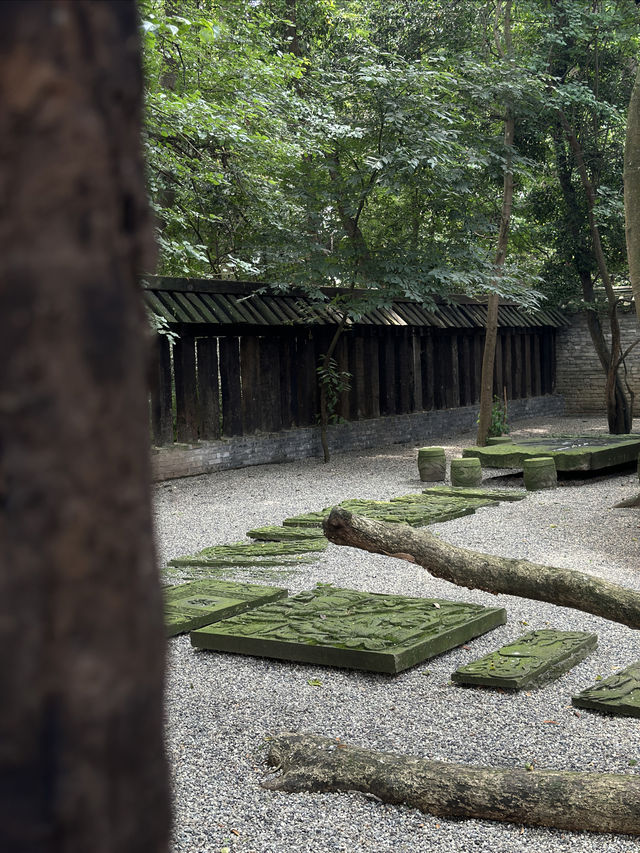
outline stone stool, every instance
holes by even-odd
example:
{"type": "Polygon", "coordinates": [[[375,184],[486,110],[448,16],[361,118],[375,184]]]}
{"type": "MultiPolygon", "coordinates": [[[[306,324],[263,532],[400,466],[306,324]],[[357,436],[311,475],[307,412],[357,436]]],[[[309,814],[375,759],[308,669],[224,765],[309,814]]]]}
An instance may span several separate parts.
{"type": "Polygon", "coordinates": [[[444,481],[446,472],[446,462],[444,449],[441,447],[425,447],[418,450],[418,467],[421,481],[444,481]]]}
{"type": "Polygon", "coordinates": [[[535,458],[525,459],[523,463],[524,473],[524,482],[526,490],[536,490],[554,488],[557,486],[557,473],[553,457],[533,457],[535,458]]]}
{"type": "Polygon", "coordinates": [[[482,481],[482,472],[481,463],[478,458],[463,458],[459,459],[452,459],[450,468],[451,480],[451,485],[459,487],[471,487],[480,485],[482,481]]]}

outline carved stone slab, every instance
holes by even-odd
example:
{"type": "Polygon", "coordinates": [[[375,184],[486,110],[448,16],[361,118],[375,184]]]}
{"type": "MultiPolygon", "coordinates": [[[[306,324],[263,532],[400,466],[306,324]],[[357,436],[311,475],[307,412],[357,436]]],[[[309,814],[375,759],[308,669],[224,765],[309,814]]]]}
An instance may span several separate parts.
{"type": "Polygon", "coordinates": [[[523,500],[527,495],[526,491],[513,489],[498,489],[462,487],[444,486],[435,486],[423,490],[423,493],[428,495],[458,497],[467,498],[480,498],[489,501],[505,501],[509,502],[523,500]]]}
{"type": "Polygon", "coordinates": [[[586,657],[597,645],[597,635],[583,632],[572,632],[542,629],[527,634],[502,648],[456,670],[451,677],[453,681],[460,684],[485,686],[498,688],[519,689],[535,684],[539,685],[556,679],[586,657]]]}
{"type": "Polygon", "coordinates": [[[640,434],[612,435],[561,436],[542,438],[519,439],[513,443],[509,443],[484,447],[474,447],[463,450],[463,457],[478,457],[483,467],[500,468],[522,468],[524,459],[541,456],[549,456],[553,458],[558,472],[599,470],[609,468],[636,460],[640,451],[640,434]]]}
{"type": "Polygon", "coordinates": [[[196,554],[175,558],[168,562],[169,566],[179,567],[184,566],[222,567],[245,566],[259,566],[265,564],[285,565],[300,562],[302,557],[325,549],[328,543],[323,537],[319,536],[310,541],[277,542],[272,541],[253,543],[241,542],[228,545],[219,545],[206,548],[196,554]]]}
{"type": "Polygon", "coordinates": [[[506,619],[506,610],[448,601],[371,593],[320,585],[315,589],[256,609],[191,633],[191,644],[199,648],[261,656],[301,662],[353,668],[386,673],[396,673],[459,645],[504,623],[506,619]]]}
{"type": "Polygon", "coordinates": [[[165,588],[164,593],[165,602],[164,609],[165,623],[168,636],[174,636],[237,614],[247,609],[286,597],[288,593],[287,589],[239,582],[208,580],[207,579],[165,588]]]}
{"type": "Polygon", "coordinates": [[[636,717],[640,717],[640,661],[620,672],[573,697],[572,702],[573,706],[599,711],[603,713],[636,717]]]}

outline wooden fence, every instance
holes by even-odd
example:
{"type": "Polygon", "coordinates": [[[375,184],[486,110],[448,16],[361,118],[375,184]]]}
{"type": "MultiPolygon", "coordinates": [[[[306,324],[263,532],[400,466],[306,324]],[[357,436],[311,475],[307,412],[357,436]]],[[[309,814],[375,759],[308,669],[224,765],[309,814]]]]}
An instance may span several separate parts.
{"type": "MultiPolygon", "coordinates": [[[[151,393],[151,421],[154,444],[184,443],[306,426],[318,423],[319,395],[316,370],[334,332],[330,326],[269,327],[259,334],[196,336],[184,331],[172,346],[166,336],[159,335],[151,393]]],[[[341,395],[338,417],[351,420],[470,405],[479,402],[484,333],[482,329],[438,329],[423,327],[355,326],[344,332],[335,355],[340,369],[351,373],[351,389],[341,395]]],[[[555,380],[555,328],[538,326],[530,329],[503,327],[499,330],[494,375],[494,392],[502,397],[505,387],[508,400],[552,393],[555,380]]]]}

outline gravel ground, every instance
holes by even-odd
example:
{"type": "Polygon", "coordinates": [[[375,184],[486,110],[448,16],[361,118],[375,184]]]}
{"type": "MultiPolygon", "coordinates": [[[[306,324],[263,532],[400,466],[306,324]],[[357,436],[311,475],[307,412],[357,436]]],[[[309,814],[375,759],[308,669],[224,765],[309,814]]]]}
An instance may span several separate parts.
{"type": "MultiPolygon", "coordinates": [[[[265,736],[285,731],[309,731],[368,747],[409,753],[439,760],[516,767],[531,763],[540,768],[640,773],[639,721],[574,711],[569,698],[578,691],[640,659],[640,633],[584,613],[524,599],[469,591],[435,579],[414,564],[331,545],[318,561],[282,575],[232,571],[226,576],[286,586],[292,594],[321,582],[365,590],[468,601],[507,608],[507,624],[470,643],[394,677],[192,650],[187,636],[170,639],[168,652],[167,741],[174,789],[174,850],[183,853],[321,853],[328,850],[409,853],[456,851],[638,851],[639,841],[628,836],[562,832],[486,821],[455,821],[432,817],[412,809],[381,804],[356,793],[319,795],[274,793],[263,790],[265,736]],[[600,648],[557,682],[540,689],[512,694],[460,688],[450,684],[451,671],[530,630],[543,627],[597,632],[600,648]]],[[[419,491],[415,446],[399,445],[387,449],[338,455],[328,466],[317,460],[257,467],[167,482],[156,487],[157,544],[163,561],[214,544],[239,541],[252,526],[280,523],[285,516],[322,508],[350,497],[384,498],[419,491]]],[[[639,491],[635,471],[562,485],[558,490],[533,493],[524,501],[479,510],[476,514],[432,527],[446,541],[481,551],[579,569],[640,590],[639,510],[611,510],[612,504],[639,491]]],[[[513,425],[514,436],[607,431],[602,419],[523,420],[513,425]]],[[[475,440],[468,433],[442,442],[450,458],[475,440]]]]}

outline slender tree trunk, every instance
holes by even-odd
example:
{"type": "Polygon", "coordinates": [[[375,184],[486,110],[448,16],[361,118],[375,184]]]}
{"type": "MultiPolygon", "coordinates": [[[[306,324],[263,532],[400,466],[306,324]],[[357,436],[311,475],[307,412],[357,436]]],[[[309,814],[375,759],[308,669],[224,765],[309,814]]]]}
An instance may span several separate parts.
{"type": "Polygon", "coordinates": [[[162,733],[163,655],[164,646],[160,591],[154,560],[149,494],[146,321],[135,273],[152,262],[152,236],[140,150],[141,71],[138,50],[138,24],[134,0],[34,0],[0,3],[0,423],[0,850],[15,853],[153,853],[168,848],[168,785],[162,733]]]}
{"type": "MultiPolygon", "coordinates": [[[[488,296],[486,323],[486,332],[482,363],[480,404],[478,421],[477,444],[483,447],[486,443],[490,426],[493,404],[493,378],[497,338],[499,298],[498,293],[493,293],[488,296]]],[[[500,224],[495,262],[496,276],[499,275],[506,259],[513,195],[512,149],[514,141],[515,122],[512,108],[507,104],[504,124],[505,166],[500,224]]],[[[504,16],[504,37],[507,54],[512,55],[511,35],[511,0],[507,0],[504,16]]]]}
{"type": "Polygon", "coordinates": [[[359,791],[372,794],[382,802],[401,803],[437,816],[471,819],[486,819],[576,831],[640,834],[640,815],[637,804],[640,797],[640,780],[638,776],[617,774],[468,766],[366,749],[308,733],[284,733],[269,742],[268,762],[277,774],[262,784],[270,790],[290,792],[348,792],[359,791]]]}
{"type": "Polygon", "coordinates": [[[640,320],[640,65],[639,67],[630,100],[628,113],[624,160],[624,192],[626,236],[630,280],[634,296],[637,314],[640,320]]]}
{"type": "Polygon", "coordinates": [[[436,577],[470,589],[479,589],[496,594],[506,594],[548,602],[561,606],[573,608],[636,628],[640,628],[640,593],[577,571],[537,564],[524,560],[511,559],[475,552],[445,543],[426,530],[416,530],[406,525],[381,522],[355,515],[343,508],[335,507],[324,523],[324,531],[329,541],[417,563],[436,577]]]}

